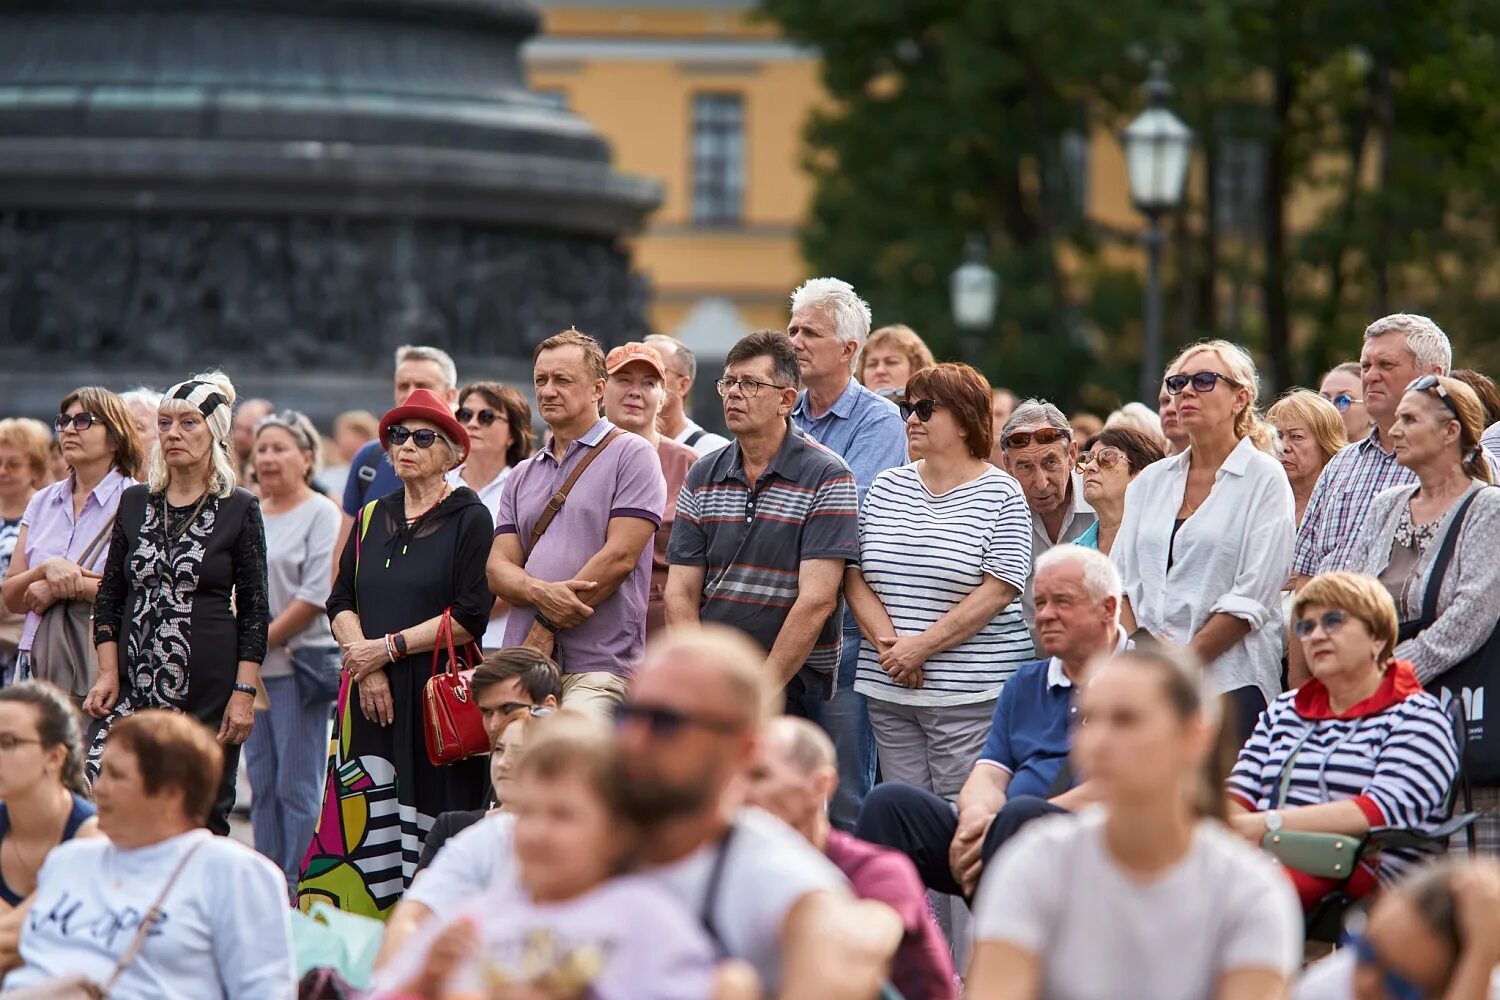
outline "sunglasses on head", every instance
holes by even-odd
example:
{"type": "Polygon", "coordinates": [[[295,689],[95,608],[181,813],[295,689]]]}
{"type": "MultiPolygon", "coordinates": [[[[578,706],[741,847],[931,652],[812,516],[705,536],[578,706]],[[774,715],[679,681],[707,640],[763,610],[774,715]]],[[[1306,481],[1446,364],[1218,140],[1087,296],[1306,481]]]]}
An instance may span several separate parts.
{"type": "Polygon", "coordinates": [[[1349,620],[1346,611],[1336,609],[1325,612],[1319,619],[1303,618],[1293,623],[1292,629],[1297,638],[1304,641],[1311,637],[1317,627],[1321,625],[1323,632],[1330,636],[1337,634],[1349,620]]]}
{"type": "Polygon", "coordinates": [[[669,739],[679,734],[684,727],[694,726],[725,735],[739,730],[741,726],[734,722],[657,706],[651,706],[626,702],[614,705],[614,719],[618,726],[636,723],[645,726],[654,738],[669,739]]]}
{"type": "Polygon", "coordinates": [[[471,420],[476,419],[481,427],[490,427],[497,419],[502,420],[506,419],[504,415],[492,409],[486,408],[475,411],[466,407],[460,407],[455,412],[455,417],[460,424],[467,425],[471,420]]]}
{"type": "Polygon", "coordinates": [[[1340,393],[1332,396],[1325,394],[1321,395],[1330,402],[1341,412],[1345,412],[1354,404],[1360,404],[1364,402],[1361,398],[1353,397],[1347,393],[1340,393]]]}
{"type": "Polygon", "coordinates": [[[1346,936],[1345,946],[1353,950],[1357,964],[1373,969],[1382,976],[1385,993],[1394,1000],[1425,1000],[1426,994],[1420,987],[1385,965],[1372,944],[1363,934],[1354,933],[1346,936]]]}
{"type": "Polygon", "coordinates": [[[80,412],[73,415],[59,414],[55,421],[55,428],[60,435],[70,424],[76,432],[81,433],[89,429],[95,423],[100,421],[91,413],[87,412],[80,412]]]}
{"type": "Polygon", "coordinates": [[[1179,395],[1190,383],[1195,392],[1205,393],[1213,390],[1219,380],[1234,388],[1241,388],[1241,383],[1220,373],[1208,371],[1195,373],[1190,375],[1181,373],[1168,376],[1163,381],[1168,394],[1179,395]]]}
{"type": "Polygon", "coordinates": [[[393,425],[387,432],[388,438],[391,444],[398,447],[404,445],[409,439],[420,449],[431,448],[438,438],[438,433],[431,429],[425,429],[413,430],[402,425],[393,425]]]}
{"type": "Polygon", "coordinates": [[[1032,431],[1020,431],[1014,432],[1003,439],[1004,446],[1008,449],[1017,449],[1026,447],[1034,443],[1038,445],[1049,445],[1061,441],[1065,442],[1071,440],[1071,431],[1052,427],[1048,427],[1032,431]]]}
{"type": "Polygon", "coordinates": [[[1409,383],[1406,389],[1407,392],[1431,392],[1437,395],[1456,420],[1462,423],[1462,419],[1456,405],[1452,400],[1448,392],[1437,375],[1430,375],[1421,376],[1409,383]]]}
{"type": "Polygon", "coordinates": [[[936,408],[947,408],[947,404],[931,399],[920,399],[916,400],[902,400],[897,403],[903,420],[909,420],[914,413],[920,422],[926,423],[930,420],[936,408]]]}

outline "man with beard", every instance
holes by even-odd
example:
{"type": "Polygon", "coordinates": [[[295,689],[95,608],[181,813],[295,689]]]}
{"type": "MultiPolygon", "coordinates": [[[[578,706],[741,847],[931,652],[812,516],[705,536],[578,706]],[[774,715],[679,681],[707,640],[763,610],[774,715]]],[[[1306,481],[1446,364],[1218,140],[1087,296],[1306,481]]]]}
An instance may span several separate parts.
{"type": "MultiPolygon", "coordinates": [[[[799,834],[764,811],[737,808],[732,789],[756,755],[758,736],[778,697],[764,679],[763,656],[742,634],[711,625],[666,631],[633,674],[629,698],[617,709],[619,789],[625,809],[642,828],[640,872],[655,880],[701,920],[726,957],[744,960],[756,969],[766,996],[790,1000],[869,1000],[878,994],[891,958],[905,934],[900,919],[885,905],[855,900],[840,872],[799,834]]],[[[394,954],[422,923],[491,884],[516,877],[507,816],[490,816],[452,840],[409,890],[389,920],[381,958],[394,954]]]]}

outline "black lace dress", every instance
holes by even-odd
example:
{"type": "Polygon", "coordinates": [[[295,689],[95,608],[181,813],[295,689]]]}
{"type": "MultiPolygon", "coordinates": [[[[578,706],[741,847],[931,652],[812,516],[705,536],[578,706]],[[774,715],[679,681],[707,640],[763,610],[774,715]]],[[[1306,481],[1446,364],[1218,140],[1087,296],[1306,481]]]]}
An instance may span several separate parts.
{"type": "MultiPolygon", "coordinates": [[[[168,505],[163,494],[151,494],[144,484],[124,490],[95,607],[94,641],[119,643],[120,700],[115,709],[93,728],[86,765],[91,781],[113,721],[142,708],[171,709],[193,715],[217,733],[242,661],[262,662],[265,654],[269,621],[265,537],[258,499],[245,489],[181,508],[168,505]]],[[[225,746],[225,774],[209,829],[227,834],[240,746],[225,746]]]]}

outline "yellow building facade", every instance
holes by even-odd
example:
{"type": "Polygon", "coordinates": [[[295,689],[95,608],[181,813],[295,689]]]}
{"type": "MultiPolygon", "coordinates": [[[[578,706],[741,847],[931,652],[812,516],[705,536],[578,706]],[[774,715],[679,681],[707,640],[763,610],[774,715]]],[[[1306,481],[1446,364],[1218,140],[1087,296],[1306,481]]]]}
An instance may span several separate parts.
{"type": "Polygon", "coordinates": [[[784,328],[789,291],[806,275],[796,236],[808,206],[812,186],[800,166],[803,126],[820,95],[817,56],[780,38],[774,26],[752,19],[752,0],[634,0],[540,0],[544,30],[524,52],[532,87],[591,121],[612,144],[616,168],[660,180],[665,201],[633,243],[635,264],[652,286],[651,323],[659,333],[682,333],[697,322],[737,328],[718,330],[720,338],[762,327],[784,328]]]}

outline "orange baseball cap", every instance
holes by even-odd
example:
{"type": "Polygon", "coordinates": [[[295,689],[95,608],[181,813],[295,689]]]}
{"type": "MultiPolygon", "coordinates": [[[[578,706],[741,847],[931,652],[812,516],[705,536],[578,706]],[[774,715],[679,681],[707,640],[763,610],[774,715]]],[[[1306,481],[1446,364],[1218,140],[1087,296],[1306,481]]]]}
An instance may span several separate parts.
{"type": "Polygon", "coordinates": [[[666,371],[664,363],[659,353],[653,348],[640,342],[629,342],[610,351],[606,358],[606,369],[608,374],[613,374],[632,362],[639,362],[649,365],[661,379],[665,381],[666,371]]]}

